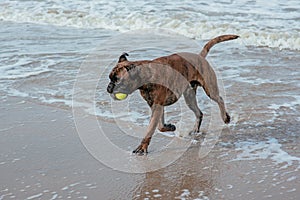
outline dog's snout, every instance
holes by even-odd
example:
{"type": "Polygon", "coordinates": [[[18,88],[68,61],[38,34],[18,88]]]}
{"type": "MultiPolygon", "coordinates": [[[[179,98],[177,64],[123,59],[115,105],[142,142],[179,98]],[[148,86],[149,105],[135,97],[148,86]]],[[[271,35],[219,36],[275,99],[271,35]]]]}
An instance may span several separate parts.
{"type": "Polygon", "coordinates": [[[112,82],[110,82],[107,87],[107,91],[108,93],[112,93],[115,86],[116,85],[112,82]]]}

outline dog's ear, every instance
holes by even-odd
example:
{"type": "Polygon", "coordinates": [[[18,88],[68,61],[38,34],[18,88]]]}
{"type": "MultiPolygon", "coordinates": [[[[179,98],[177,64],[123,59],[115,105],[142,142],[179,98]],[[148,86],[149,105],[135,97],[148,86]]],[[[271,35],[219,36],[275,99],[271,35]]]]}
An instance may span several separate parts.
{"type": "Polygon", "coordinates": [[[119,58],[118,63],[125,61],[127,61],[127,60],[126,56],[130,56],[126,53],[123,53],[119,58]]]}

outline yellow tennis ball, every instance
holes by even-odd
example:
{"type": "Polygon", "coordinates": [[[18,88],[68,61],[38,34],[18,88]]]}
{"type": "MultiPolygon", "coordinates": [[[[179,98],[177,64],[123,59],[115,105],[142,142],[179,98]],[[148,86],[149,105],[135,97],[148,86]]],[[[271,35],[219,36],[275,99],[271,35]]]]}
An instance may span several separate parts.
{"type": "Polygon", "coordinates": [[[123,100],[127,98],[127,94],[121,93],[116,93],[115,95],[116,99],[121,100],[123,100]]]}

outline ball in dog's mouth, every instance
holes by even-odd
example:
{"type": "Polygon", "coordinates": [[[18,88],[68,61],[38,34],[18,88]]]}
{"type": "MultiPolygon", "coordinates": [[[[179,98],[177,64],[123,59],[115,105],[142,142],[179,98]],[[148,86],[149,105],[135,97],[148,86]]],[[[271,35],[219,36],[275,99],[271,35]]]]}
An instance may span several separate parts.
{"type": "Polygon", "coordinates": [[[115,96],[115,98],[119,100],[123,100],[126,99],[128,95],[124,93],[116,93],[115,96]]]}

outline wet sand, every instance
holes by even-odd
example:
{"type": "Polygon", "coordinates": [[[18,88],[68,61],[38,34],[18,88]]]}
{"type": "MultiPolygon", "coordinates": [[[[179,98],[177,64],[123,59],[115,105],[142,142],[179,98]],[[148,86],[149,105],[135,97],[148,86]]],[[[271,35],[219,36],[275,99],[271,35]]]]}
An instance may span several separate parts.
{"type": "MultiPolygon", "coordinates": [[[[215,147],[204,159],[198,157],[199,144],[192,145],[181,158],[167,167],[156,171],[142,174],[134,174],[119,172],[105,166],[91,156],[84,147],[77,134],[71,111],[26,101],[20,98],[7,97],[2,99],[1,108],[1,125],[0,164],[1,178],[0,199],[107,199],[246,199],[296,199],[300,196],[299,171],[299,163],[293,163],[287,166],[284,162],[277,165],[272,159],[234,160],[240,152],[231,143],[244,137],[235,135],[227,127],[223,131],[219,142],[215,147]]],[[[281,148],[295,156],[299,155],[299,140],[285,142],[281,148]]],[[[120,133],[118,137],[123,137],[116,125],[112,123],[102,122],[106,131],[109,130],[114,133],[120,133]]],[[[132,141],[123,139],[127,146],[135,146],[139,140],[132,141]]],[[[156,135],[157,138],[169,139],[161,135],[156,135]]],[[[157,151],[156,146],[152,145],[152,152],[157,151]]],[[[259,130],[264,131],[263,126],[259,130]]]]}
{"type": "MultiPolygon", "coordinates": [[[[1,180],[0,199],[66,199],[70,198],[75,199],[131,199],[131,194],[132,186],[140,182],[143,176],[139,177],[114,171],[104,166],[92,157],[85,149],[78,137],[72,117],[72,113],[68,111],[24,101],[22,99],[10,98],[4,101],[1,105],[1,158],[0,162],[1,180]]],[[[111,129],[115,129],[113,125],[108,125],[111,129]]]]}

